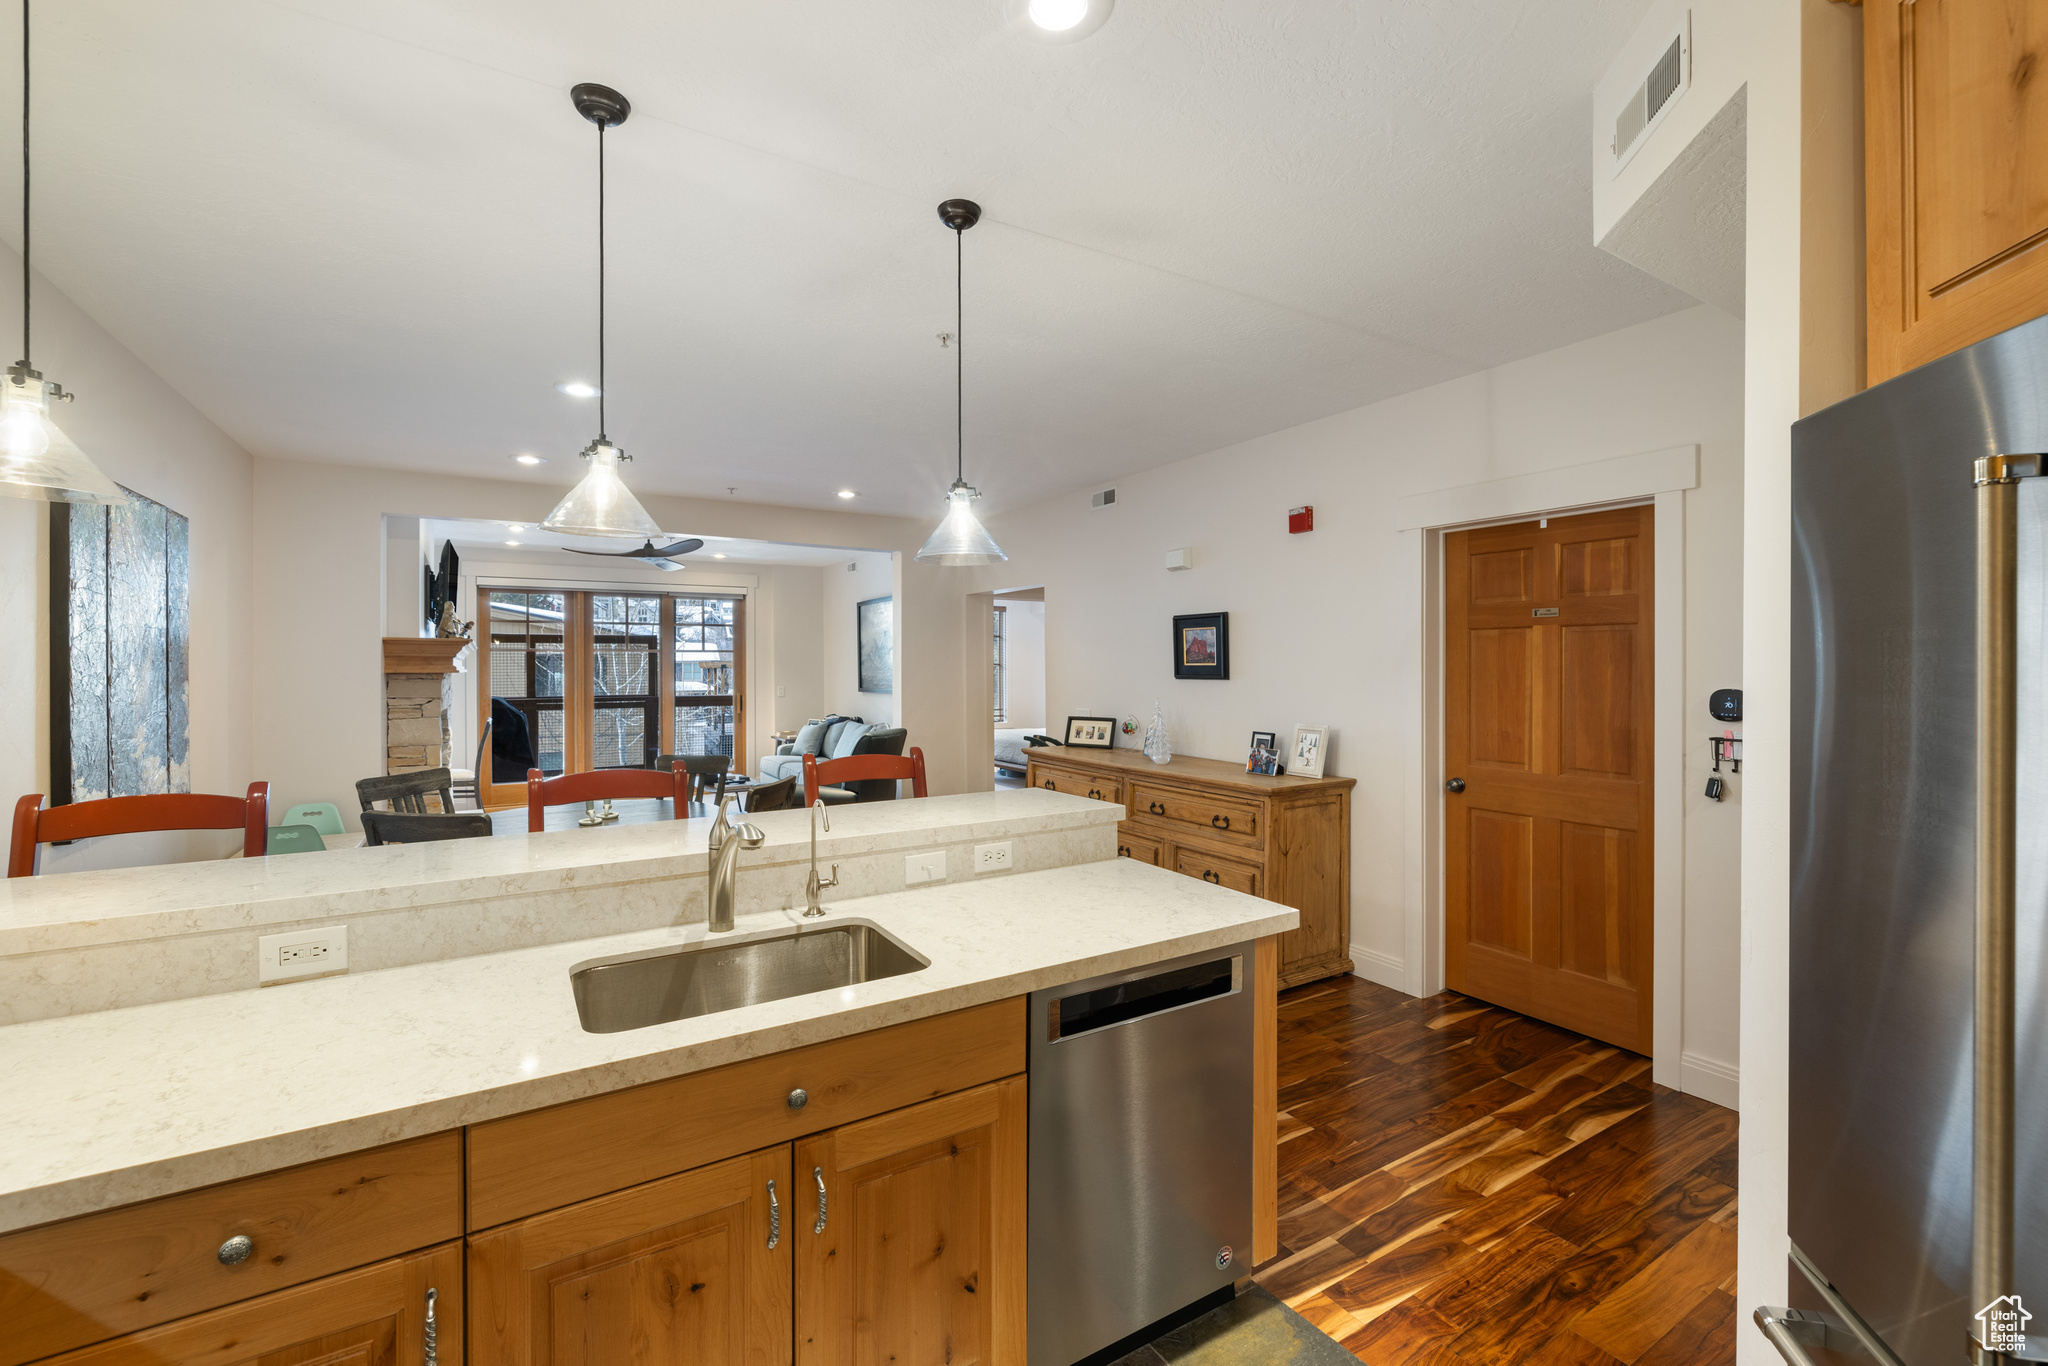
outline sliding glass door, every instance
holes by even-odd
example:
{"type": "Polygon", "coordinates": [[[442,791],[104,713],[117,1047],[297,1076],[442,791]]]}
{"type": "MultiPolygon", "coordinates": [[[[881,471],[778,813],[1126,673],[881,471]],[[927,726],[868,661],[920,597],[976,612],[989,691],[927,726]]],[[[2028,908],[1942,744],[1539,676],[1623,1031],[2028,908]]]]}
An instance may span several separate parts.
{"type": "Polygon", "coordinates": [[[725,755],[744,768],[744,598],[738,595],[485,587],[488,661],[479,678],[480,711],[494,726],[484,794],[486,806],[522,803],[528,766],[549,775],[603,769],[652,767],[659,754],[725,755]]]}

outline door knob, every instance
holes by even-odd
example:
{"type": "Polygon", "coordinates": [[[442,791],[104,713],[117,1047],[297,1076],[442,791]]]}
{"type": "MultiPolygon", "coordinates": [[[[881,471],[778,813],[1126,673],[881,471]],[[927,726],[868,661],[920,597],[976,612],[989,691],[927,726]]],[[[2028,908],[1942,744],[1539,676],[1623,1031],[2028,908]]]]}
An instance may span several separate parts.
{"type": "Polygon", "coordinates": [[[1445,782],[1445,789],[1452,793],[1462,793],[1466,788],[1465,780],[1461,778],[1451,778],[1445,782]]]}

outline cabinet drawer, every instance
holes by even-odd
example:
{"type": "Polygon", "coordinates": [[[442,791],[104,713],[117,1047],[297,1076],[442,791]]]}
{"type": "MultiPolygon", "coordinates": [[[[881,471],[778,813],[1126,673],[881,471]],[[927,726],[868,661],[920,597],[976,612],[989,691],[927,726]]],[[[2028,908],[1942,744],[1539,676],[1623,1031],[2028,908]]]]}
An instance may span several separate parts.
{"type": "Polygon", "coordinates": [[[1137,832],[1127,823],[1119,824],[1118,841],[1118,855],[1156,866],[1162,865],[1164,847],[1160,841],[1137,832]]]}
{"type": "Polygon", "coordinates": [[[1254,896],[1262,895],[1261,868],[1233,859],[1220,857],[1200,849],[1181,847],[1176,849],[1174,868],[1178,872],[1254,896]]]}
{"type": "Polygon", "coordinates": [[[450,1132],[193,1191],[0,1237],[0,1366],[10,1366],[461,1236],[460,1135],[450,1132]],[[237,1264],[221,1262],[222,1245],[239,1236],[252,1240],[253,1250],[237,1264]]]}
{"type": "Polygon", "coordinates": [[[469,1127],[469,1227],[480,1229],[672,1174],[1022,1071],[1025,1065],[1025,1002],[1017,997],[469,1127]],[[804,1107],[792,1110],[786,1101],[797,1088],[808,1093],[804,1107]]]}
{"type": "Polygon", "coordinates": [[[1123,785],[1120,779],[1101,773],[1038,764],[1032,770],[1032,785],[1063,793],[1121,805],[1123,785]]]}
{"type": "Polygon", "coordinates": [[[1205,839],[1256,847],[1262,840],[1263,803],[1133,780],[1129,805],[1132,816],[1199,833],[1205,839]]]}

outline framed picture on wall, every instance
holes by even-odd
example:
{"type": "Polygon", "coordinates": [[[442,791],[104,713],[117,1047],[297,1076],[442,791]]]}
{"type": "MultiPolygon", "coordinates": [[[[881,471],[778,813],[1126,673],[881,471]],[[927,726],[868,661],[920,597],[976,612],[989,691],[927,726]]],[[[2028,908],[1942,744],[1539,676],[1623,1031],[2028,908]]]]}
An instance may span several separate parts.
{"type": "Polygon", "coordinates": [[[1067,719],[1065,743],[1068,747],[1112,749],[1118,722],[1114,717],[1071,716],[1067,719]]]}
{"type": "Polygon", "coordinates": [[[857,606],[857,645],[858,691],[863,693],[893,694],[893,597],[881,597],[859,602],[857,606]]]}
{"type": "Polygon", "coordinates": [[[1229,645],[1228,612],[1174,616],[1173,621],[1175,679],[1210,679],[1227,680],[1229,676],[1229,645]]]}

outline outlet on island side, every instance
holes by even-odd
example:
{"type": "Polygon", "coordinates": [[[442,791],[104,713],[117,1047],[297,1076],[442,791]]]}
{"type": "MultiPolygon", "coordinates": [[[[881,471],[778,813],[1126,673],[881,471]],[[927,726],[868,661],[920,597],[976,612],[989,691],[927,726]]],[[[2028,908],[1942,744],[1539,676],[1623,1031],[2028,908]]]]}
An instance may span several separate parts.
{"type": "Polygon", "coordinates": [[[977,845],[974,850],[974,873],[979,874],[1007,870],[1012,866],[1012,847],[1009,841],[977,845]]]}
{"type": "Polygon", "coordinates": [[[258,937],[260,985],[346,971],[348,964],[346,924],[258,937]]]}
{"type": "Polygon", "coordinates": [[[911,885],[946,880],[946,858],[944,850],[935,850],[905,856],[906,884],[911,885]]]}

